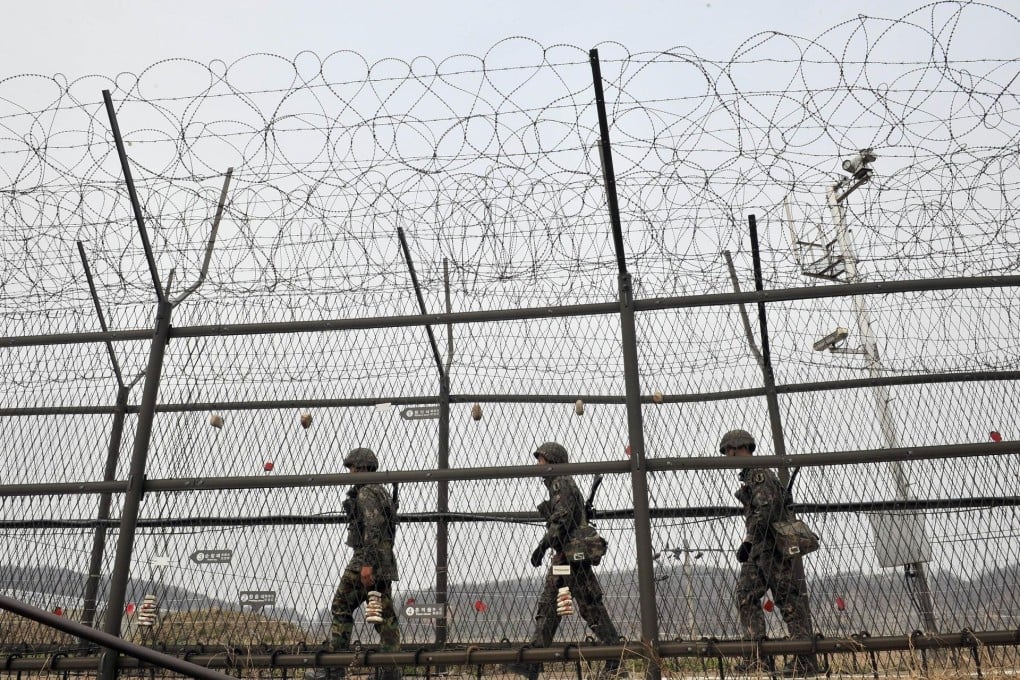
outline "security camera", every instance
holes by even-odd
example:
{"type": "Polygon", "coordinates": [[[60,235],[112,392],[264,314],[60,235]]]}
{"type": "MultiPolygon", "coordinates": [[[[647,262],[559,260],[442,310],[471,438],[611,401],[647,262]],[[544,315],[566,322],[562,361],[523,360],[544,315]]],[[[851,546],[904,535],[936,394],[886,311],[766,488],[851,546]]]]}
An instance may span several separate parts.
{"type": "Polygon", "coordinates": [[[864,179],[870,174],[871,170],[869,164],[874,162],[877,158],[872,149],[868,148],[859,150],[857,154],[843,161],[842,165],[842,169],[857,179],[864,179]]]}
{"type": "Polygon", "coordinates": [[[838,344],[844,341],[848,336],[848,330],[843,327],[837,327],[835,331],[818,340],[813,343],[813,350],[816,351],[834,350],[838,344]]]}

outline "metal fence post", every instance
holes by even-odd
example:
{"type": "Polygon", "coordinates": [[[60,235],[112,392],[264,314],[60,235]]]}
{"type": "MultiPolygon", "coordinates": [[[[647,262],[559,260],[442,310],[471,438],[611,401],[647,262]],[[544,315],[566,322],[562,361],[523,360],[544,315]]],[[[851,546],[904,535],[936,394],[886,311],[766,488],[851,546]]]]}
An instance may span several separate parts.
{"type": "MultiPolygon", "coordinates": [[[[441,646],[446,644],[448,615],[446,608],[448,584],[448,520],[445,515],[448,511],[448,482],[442,481],[437,484],[437,512],[440,516],[437,520],[436,559],[436,602],[443,607],[442,617],[436,619],[435,630],[436,644],[441,646]]],[[[441,469],[448,468],[450,401],[449,377],[441,359],[435,334],[431,326],[426,323],[425,328],[436,365],[439,379],[439,414],[437,456],[437,467],[441,469]]],[[[398,227],[397,232],[399,241],[406,263],[421,314],[426,316],[428,313],[409,248],[403,229],[398,227]]],[[[452,354],[452,331],[448,326],[448,339],[449,347],[448,362],[452,354]]],[[[447,278],[446,302],[448,309],[450,304],[447,278]]],[[[447,264],[444,260],[444,272],[447,264]]]]}
{"type": "MultiPolygon", "coordinates": [[[[145,374],[145,382],[140,406],[121,519],[103,630],[111,635],[120,636],[124,604],[139,510],[144,491],[146,464],[166,346],[169,340],[171,315],[174,303],[169,300],[160,280],[137,194],[110,91],[104,89],[102,93],[126,186],[157,300],[155,325],[145,374]]],[[[118,670],[118,655],[112,649],[104,653],[99,673],[101,680],[115,680],[118,670]]]]}
{"type": "MultiPolygon", "coordinates": [[[[152,430],[165,351],[169,339],[172,304],[164,297],[158,304],[154,335],[151,344],[128,478],[128,485],[123,504],[115,559],[111,577],[110,591],[104,620],[103,631],[112,635],[120,635],[136,527],[144,488],[147,457],[152,430]]],[[[101,680],[115,680],[117,673],[117,652],[108,651],[104,654],[100,672],[101,680]]]]}
{"type": "MultiPolygon", "coordinates": [[[[95,619],[100,572],[106,544],[107,527],[105,521],[109,520],[112,497],[112,493],[104,493],[100,495],[97,517],[100,522],[95,530],[83,601],[83,611],[81,621],[84,625],[93,626],[95,619]]],[[[132,386],[121,385],[118,390],[106,462],[104,472],[103,481],[111,481],[115,479],[126,414],[127,400],[132,386]]]]}
{"type": "MultiPolygon", "coordinates": [[[[774,371],[772,365],[765,305],[760,299],[757,304],[761,337],[760,361],[768,408],[775,455],[786,456],[785,439],[777,393],[774,371]]],[[[810,599],[802,557],[798,556],[791,559],[794,582],[805,596],[805,624],[810,631],[814,630],[811,612],[810,599]]],[[[754,214],[748,216],[755,284],[755,291],[763,292],[763,282],[756,219],[754,214]]],[[[785,466],[778,469],[778,476],[782,484],[789,490],[790,476],[789,469],[785,466]]]]}
{"type": "MultiPolygon", "coordinates": [[[[435,641],[438,647],[446,646],[448,633],[448,614],[446,607],[448,600],[448,573],[449,489],[449,481],[441,480],[437,483],[436,568],[436,602],[442,606],[442,616],[436,620],[435,641]]],[[[441,469],[449,469],[450,411],[450,370],[453,358],[453,324],[447,323],[447,354],[440,384],[439,444],[437,467],[441,469]]],[[[447,314],[452,312],[448,259],[443,258],[445,310],[447,314]]]]}
{"type": "MultiPolygon", "coordinates": [[[[435,642],[438,647],[443,647],[447,644],[448,628],[448,613],[446,609],[448,598],[448,540],[449,520],[447,516],[449,509],[449,482],[445,480],[437,481],[436,563],[435,586],[436,603],[442,607],[442,615],[435,620],[435,642]]],[[[439,418],[438,469],[449,469],[450,393],[448,375],[444,374],[440,380],[439,418]]]]}
{"type": "Polygon", "coordinates": [[[639,367],[636,337],[632,279],[627,270],[615,180],[601,72],[597,48],[589,52],[593,79],[600,134],[599,147],[613,237],[619,272],[618,280],[621,334],[624,369],[629,442],[631,454],[631,476],[635,522],[635,532],[640,599],[641,637],[649,655],[646,671],[647,680],[658,680],[661,676],[658,654],[658,621],[650,523],[649,499],[645,461],[639,367]]]}
{"type": "MultiPolygon", "coordinates": [[[[780,456],[786,456],[785,440],[778,400],[774,372],[772,365],[765,307],[764,301],[758,300],[757,305],[761,338],[761,352],[760,361],[768,409],[774,454],[780,456]]],[[[755,214],[748,217],[755,285],[755,291],[763,292],[763,281],[755,214]]],[[[778,476],[785,487],[789,482],[790,474],[788,468],[783,467],[778,470],[778,476]]]]}

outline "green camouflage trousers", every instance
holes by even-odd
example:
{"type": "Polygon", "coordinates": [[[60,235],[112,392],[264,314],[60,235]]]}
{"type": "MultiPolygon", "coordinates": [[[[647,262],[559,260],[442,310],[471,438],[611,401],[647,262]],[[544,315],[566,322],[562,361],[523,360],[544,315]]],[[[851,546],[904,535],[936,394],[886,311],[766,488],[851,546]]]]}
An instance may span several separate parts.
{"type": "Polygon", "coordinates": [[[743,636],[748,639],[763,639],[767,633],[761,600],[767,590],[771,590],[773,599],[788,629],[791,638],[811,638],[812,634],[807,625],[808,611],[808,602],[795,581],[792,562],[781,558],[769,550],[741,565],[736,588],[737,607],[743,636]]]}
{"type": "MultiPolygon", "coordinates": [[[[353,629],[353,612],[368,599],[368,590],[362,585],[359,572],[346,569],[332,601],[331,608],[332,619],[331,630],[331,652],[348,651],[353,629]]],[[[381,651],[399,651],[400,636],[397,618],[393,607],[390,582],[377,580],[372,589],[379,591],[382,595],[382,624],[373,624],[381,637],[381,651]]]]}
{"type": "MultiPolygon", "coordinates": [[[[602,644],[616,644],[619,640],[619,634],[609,615],[603,600],[603,592],[592,567],[586,564],[571,564],[571,576],[556,576],[550,571],[545,580],[544,588],[538,600],[535,634],[532,643],[535,647],[548,647],[552,642],[561,619],[556,612],[556,598],[559,587],[568,586],[575,603],[581,616],[590,627],[602,644]]],[[[566,562],[561,553],[556,553],[552,560],[552,564],[565,564],[566,562]]]]}

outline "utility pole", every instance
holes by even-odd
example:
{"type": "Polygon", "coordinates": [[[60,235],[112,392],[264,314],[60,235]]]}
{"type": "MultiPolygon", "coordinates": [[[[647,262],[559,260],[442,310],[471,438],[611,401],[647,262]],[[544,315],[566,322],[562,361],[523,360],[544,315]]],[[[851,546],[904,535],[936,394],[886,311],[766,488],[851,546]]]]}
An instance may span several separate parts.
{"type": "MultiPolygon", "coordinates": [[[[860,283],[859,271],[846,226],[844,200],[859,186],[870,179],[871,170],[867,165],[876,159],[869,149],[865,149],[853,158],[844,162],[843,168],[852,174],[841,180],[827,190],[827,201],[836,227],[836,241],[840,250],[846,284],[860,283]]],[[[883,367],[880,357],[877,342],[864,296],[857,295],[852,297],[862,344],[860,352],[865,357],[870,378],[883,377],[883,367]]],[[[918,597],[917,602],[927,632],[938,632],[932,599],[923,561],[914,561],[904,564],[907,577],[916,579],[918,597]]],[[[900,448],[900,441],[890,407],[890,397],[888,385],[875,385],[873,390],[879,427],[885,444],[888,448],[900,448]]],[[[911,500],[910,484],[901,462],[895,461],[888,463],[893,479],[897,497],[902,500],[911,500]]]]}

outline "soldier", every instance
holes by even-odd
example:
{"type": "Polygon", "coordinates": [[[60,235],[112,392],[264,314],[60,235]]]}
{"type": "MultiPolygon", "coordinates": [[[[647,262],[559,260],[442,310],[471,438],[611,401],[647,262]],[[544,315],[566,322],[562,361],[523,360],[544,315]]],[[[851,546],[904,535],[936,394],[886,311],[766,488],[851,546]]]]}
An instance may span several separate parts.
{"type": "MultiPolygon", "coordinates": [[[[736,590],[738,613],[743,634],[747,639],[761,640],[767,637],[761,599],[769,589],[792,638],[813,638],[808,622],[808,602],[794,576],[792,561],[783,557],[777,549],[771,523],[788,518],[787,492],[772,469],[765,468],[746,468],[739,471],[740,488],[735,495],[742,505],[745,519],[745,536],[735,555],[741,564],[736,590]]],[[[744,430],[733,430],[723,435],[719,448],[721,455],[740,457],[752,456],[756,448],[754,437],[744,430]]],[[[812,654],[793,658],[783,670],[784,675],[809,676],[818,674],[817,662],[812,654]]],[[[738,670],[761,670],[759,659],[747,659],[738,664],[738,670]]]]}
{"type": "MultiPolygon", "coordinates": [[[[583,618],[603,644],[619,643],[619,635],[603,602],[603,592],[591,565],[584,562],[570,564],[570,576],[547,575],[537,606],[535,633],[532,642],[533,647],[547,647],[551,644],[559,624],[556,599],[559,587],[568,586],[583,618]]],[[[543,477],[545,484],[549,491],[549,499],[539,505],[539,511],[546,520],[546,532],[531,557],[531,564],[536,568],[541,566],[546,552],[552,548],[552,566],[569,564],[563,552],[564,545],[584,518],[584,498],[571,476],[543,477]]],[[[534,453],[538,465],[568,463],[568,453],[562,445],[554,442],[547,442],[540,445],[534,453]]],[[[537,680],[542,664],[515,663],[508,666],[508,670],[532,680],[537,680]]],[[[619,672],[620,660],[610,659],[605,662],[603,677],[610,677],[619,672]]]]}
{"type": "MultiPolygon", "coordinates": [[[[381,593],[381,610],[382,622],[373,624],[380,635],[382,651],[399,651],[400,637],[397,617],[392,604],[391,583],[399,579],[393,548],[396,524],[396,512],[390,495],[384,487],[378,484],[356,484],[349,489],[343,507],[348,525],[346,544],[354,549],[331,603],[332,625],[328,651],[339,652],[348,650],[353,628],[353,612],[369,599],[369,591],[381,593]]],[[[355,448],[348,453],[343,464],[351,472],[375,472],[378,468],[378,460],[373,451],[367,448],[355,448]]],[[[346,669],[331,667],[317,669],[306,674],[306,680],[343,680],[346,669]]],[[[386,668],[379,675],[380,680],[399,680],[399,669],[386,668]]]]}

